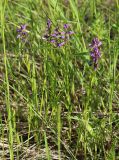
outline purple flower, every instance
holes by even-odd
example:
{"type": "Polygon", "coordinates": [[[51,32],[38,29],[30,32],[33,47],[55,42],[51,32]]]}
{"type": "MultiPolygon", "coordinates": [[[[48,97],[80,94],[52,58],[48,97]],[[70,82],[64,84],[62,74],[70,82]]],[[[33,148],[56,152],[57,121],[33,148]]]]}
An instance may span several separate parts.
{"type": "Polygon", "coordinates": [[[54,39],[49,42],[54,43],[56,42],[56,41],[54,39]]]}
{"type": "Polygon", "coordinates": [[[57,33],[54,33],[50,35],[53,37],[57,37],[57,33]]]}
{"type": "Polygon", "coordinates": [[[53,30],[51,27],[52,23],[51,24],[51,20],[48,19],[47,23],[46,32],[44,36],[43,35],[43,39],[47,40],[47,42],[51,43],[55,46],[57,47],[61,47],[65,45],[67,42],[68,40],[69,42],[70,34],[71,36],[74,32],[69,30],[70,26],[69,24],[64,24],[62,28],[60,30],[59,26],[55,26],[57,27],[53,30]]]}
{"type": "Polygon", "coordinates": [[[74,34],[74,32],[73,31],[69,31],[69,32],[66,33],[70,35],[74,34]]]}
{"type": "Polygon", "coordinates": [[[102,44],[101,40],[100,42],[98,38],[95,38],[91,41],[93,42],[89,45],[91,48],[91,50],[90,55],[92,60],[94,64],[94,69],[97,69],[98,63],[98,61],[101,56],[100,49],[99,48],[102,44]]]}
{"type": "Polygon", "coordinates": [[[102,44],[101,40],[100,42],[99,39],[97,37],[93,39],[91,44],[89,46],[92,48],[96,47],[100,47],[102,44]]]}
{"type": "Polygon", "coordinates": [[[23,40],[25,40],[28,33],[26,29],[27,25],[25,24],[23,25],[21,25],[18,29],[17,27],[17,31],[18,35],[17,33],[17,38],[19,38],[23,40]]]}
{"type": "Polygon", "coordinates": [[[18,29],[17,27],[17,32],[20,33],[26,30],[26,24],[25,25],[21,25],[18,29]]]}
{"type": "Polygon", "coordinates": [[[58,43],[57,46],[60,47],[64,46],[65,44],[65,42],[60,42],[62,43],[58,43]]]}
{"type": "Polygon", "coordinates": [[[64,29],[67,29],[71,26],[69,24],[64,24],[64,29]]]}
{"type": "Polygon", "coordinates": [[[65,36],[62,35],[60,38],[63,39],[65,39],[65,36]]]}
{"type": "Polygon", "coordinates": [[[47,21],[47,25],[48,31],[51,27],[52,23],[50,19],[48,19],[47,21]]]}

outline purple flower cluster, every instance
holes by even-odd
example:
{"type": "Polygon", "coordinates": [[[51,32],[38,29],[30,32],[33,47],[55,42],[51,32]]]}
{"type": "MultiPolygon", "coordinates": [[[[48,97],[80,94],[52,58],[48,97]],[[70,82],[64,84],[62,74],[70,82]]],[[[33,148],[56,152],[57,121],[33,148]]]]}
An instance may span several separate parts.
{"type": "Polygon", "coordinates": [[[63,32],[62,30],[61,32],[58,26],[52,31],[52,27],[51,29],[52,25],[52,23],[48,18],[47,22],[46,33],[43,38],[49,42],[53,44],[55,45],[53,46],[60,47],[64,46],[69,39],[70,37],[70,35],[74,34],[74,32],[70,30],[70,25],[68,24],[64,24],[63,28],[63,32]]]}
{"type": "Polygon", "coordinates": [[[97,69],[98,61],[101,56],[100,49],[100,47],[102,44],[101,40],[100,42],[98,38],[95,38],[91,41],[93,42],[89,45],[91,48],[91,50],[90,55],[92,60],[94,64],[94,69],[97,69]]]}
{"type": "Polygon", "coordinates": [[[25,24],[26,25],[21,25],[21,26],[17,28],[17,34],[18,32],[17,37],[18,38],[19,38],[23,40],[24,42],[27,36],[27,30],[26,29],[27,25],[25,24]]]}
{"type": "MultiPolygon", "coordinates": [[[[50,19],[47,20],[46,32],[44,36],[43,35],[43,39],[45,39],[48,43],[52,44],[56,47],[61,47],[65,45],[69,40],[71,35],[75,33],[71,30],[70,24],[64,24],[63,27],[59,28],[59,26],[56,26],[55,29],[52,29],[52,23],[50,19]]],[[[90,54],[90,56],[92,60],[94,67],[95,71],[97,69],[99,58],[100,60],[101,55],[100,51],[100,47],[102,44],[102,42],[96,37],[91,41],[93,42],[89,45],[91,49],[90,54]]],[[[26,24],[24,24],[20,25],[17,29],[17,38],[21,39],[21,40],[26,42],[26,39],[28,35],[27,26],[26,24]]]]}

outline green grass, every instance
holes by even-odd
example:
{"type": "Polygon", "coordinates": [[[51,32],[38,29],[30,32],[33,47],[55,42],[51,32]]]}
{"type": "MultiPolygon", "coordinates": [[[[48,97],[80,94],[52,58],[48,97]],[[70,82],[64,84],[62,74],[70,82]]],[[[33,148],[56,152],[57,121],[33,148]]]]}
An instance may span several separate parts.
{"type": "Polygon", "coordinates": [[[101,0],[81,1],[77,0],[49,0],[45,1],[37,0],[32,1],[30,0],[0,0],[0,29],[1,33],[0,38],[0,159],[21,160],[21,159],[56,160],[54,159],[69,160],[96,160],[100,159],[109,160],[119,160],[119,96],[119,62],[118,58],[119,52],[119,5],[118,0],[105,1],[101,0]],[[64,47],[57,48],[43,40],[42,38],[46,30],[46,22],[49,17],[52,21],[54,29],[57,24],[61,26],[66,23],[71,24],[71,28],[74,32],[69,41],[64,47]],[[94,37],[98,37],[102,42],[101,53],[101,57],[99,61],[98,69],[95,71],[92,65],[90,65],[90,52],[89,45],[94,37]],[[28,43],[25,43],[16,38],[17,34],[16,29],[20,24],[27,24],[28,36],[28,43]]]}

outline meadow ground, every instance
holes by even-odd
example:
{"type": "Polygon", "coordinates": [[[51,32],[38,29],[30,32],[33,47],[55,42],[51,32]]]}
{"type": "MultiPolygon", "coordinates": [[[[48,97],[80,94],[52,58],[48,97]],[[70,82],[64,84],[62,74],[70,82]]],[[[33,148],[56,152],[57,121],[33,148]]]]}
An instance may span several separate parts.
{"type": "Polygon", "coordinates": [[[119,0],[0,0],[0,65],[0,159],[3,160],[60,160],[119,160],[119,61],[118,57],[119,53],[119,0]]]}

